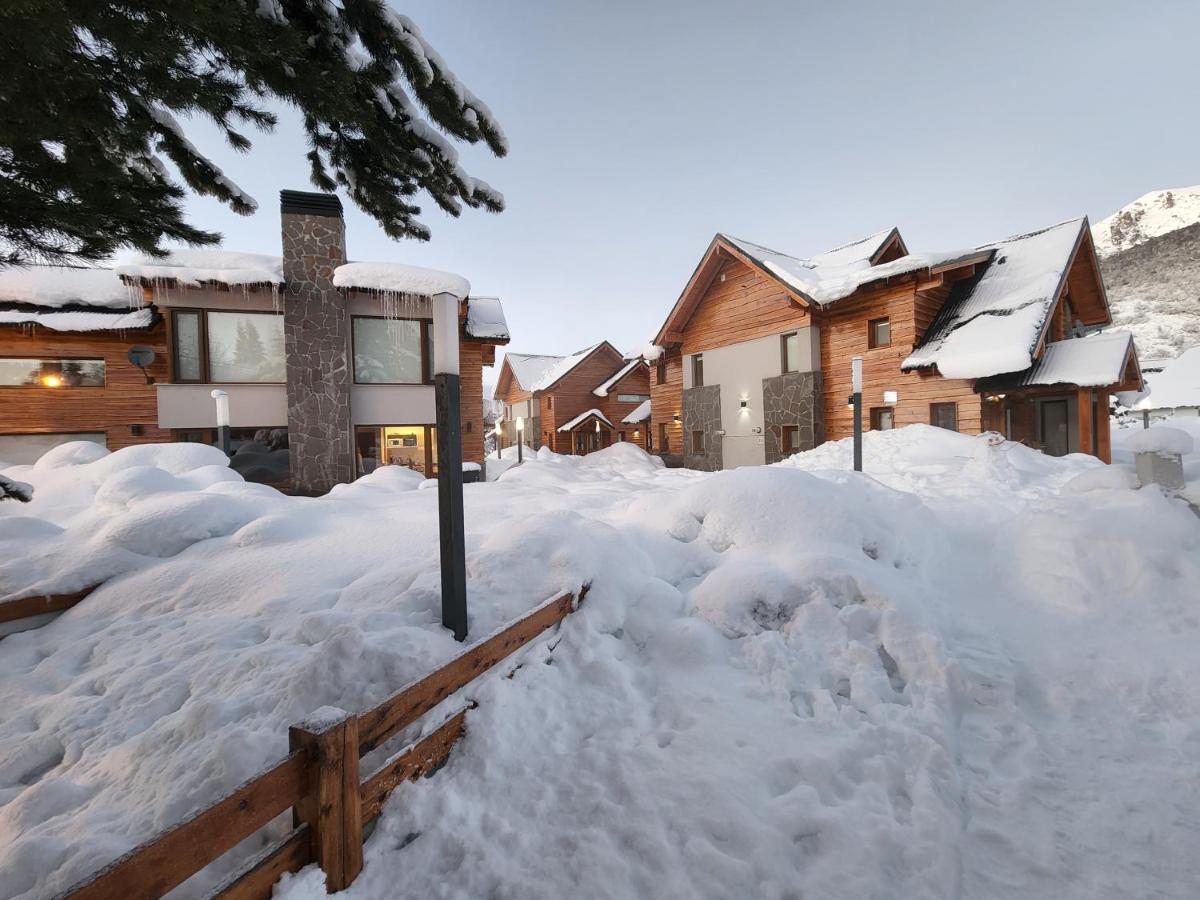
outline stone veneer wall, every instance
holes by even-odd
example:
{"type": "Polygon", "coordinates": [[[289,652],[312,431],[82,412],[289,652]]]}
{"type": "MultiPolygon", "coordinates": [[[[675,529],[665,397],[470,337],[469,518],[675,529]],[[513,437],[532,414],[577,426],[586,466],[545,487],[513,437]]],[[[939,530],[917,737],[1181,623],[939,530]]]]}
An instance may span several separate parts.
{"type": "Polygon", "coordinates": [[[794,372],[763,379],[763,414],[765,445],[765,462],[769,465],[786,457],[782,447],[782,426],[796,424],[799,428],[799,445],[801,450],[812,449],[824,441],[823,400],[822,376],[820,372],[794,372]]]}
{"type": "Polygon", "coordinates": [[[719,471],[723,465],[721,425],[720,385],[707,385],[683,390],[682,396],[683,440],[683,458],[685,467],[705,471],[719,471]],[[693,431],[703,431],[705,452],[701,454],[692,453],[692,435],[693,431]]]}
{"type": "Polygon", "coordinates": [[[333,270],[346,261],[344,220],[339,216],[283,212],[282,217],[283,263],[286,292],[283,300],[287,372],[288,428],[293,489],[300,494],[323,494],[337,484],[352,481],[355,476],[351,420],[350,319],[344,295],[332,286],[333,270]]]}

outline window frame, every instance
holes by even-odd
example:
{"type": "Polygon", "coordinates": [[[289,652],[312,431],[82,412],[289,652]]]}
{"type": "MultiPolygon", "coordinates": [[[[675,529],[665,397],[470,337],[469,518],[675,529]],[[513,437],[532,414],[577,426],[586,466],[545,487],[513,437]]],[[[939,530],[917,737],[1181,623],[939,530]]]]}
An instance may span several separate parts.
{"type": "Polygon", "coordinates": [[[868,349],[879,349],[891,346],[892,342],[890,320],[890,316],[874,317],[868,320],[868,349]],[[887,340],[883,342],[878,341],[877,334],[877,327],[881,324],[886,325],[887,329],[887,340]]]}
{"type": "Polygon", "coordinates": [[[634,394],[617,394],[617,402],[624,403],[635,403],[639,404],[651,399],[650,395],[634,394]]]}
{"type": "Polygon", "coordinates": [[[89,390],[106,389],[107,385],[108,366],[106,356],[79,356],[63,357],[41,356],[15,356],[1,355],[0,360],[23,361],[35,362],[39,364],[39,372],[46,363],[57,363],[60,367],[65,363],[100,363],[103,368],[103,384],[85,384],[73,385],[62,383],[54,387],[43,384],[40,380],[33,384],[0,384],[0,389],[34,389],[48,391],[77,390],[82,389],[89,390]]]}
{"type": "Polygon", "coordinates": [[[216,380],[212,377],[209,348],[209,317],[210,313],[241,315],[278,316],[282,322],[283,313],[263,310],[213,309],[189,307],[172,307],[168,337],[171,372],[171,383],[187,384],[246,385],[287,385],[287,356],[285,335],[284,366],[284,379],[280,381],[230,381],[216,380]],[[179,376],[178,355],[179,348],[175,317],[177,313],[194,313],[199,315],[199,345],[201,376],[200,380],[184,379],[179,376]]]}
{"type": "Polygon", "coordinates": [[[667,364],[665,358],[661,358],[657,361],[656,368],[656,381],[657,385],[663,385],[667,383],[667,364]]]}
{"type": "Polygon", "coordinates": [[[895,410],[893,406],[880,406],[878,407],[871,407],[869,413],[869,425],[871,431],[879,431],[894,430],[896,426],[895,419],[895,410]],[[884,414],[888,414],[890,421],[890,425],[886,429],[881,427],[882,418],[884,414]]]}
{"type": "Polygon", "coordinates": [[[691,384],[692,388],[705,386],[704,377],[704,370],[703,353],[691,354],[690,360],[691,376],[691,384]]]}
{"type": "Polygon", "coordinates": [[[787,343],[790,338],[795,338],[797,342],[797,356],[799,356],[799,348],[798,344],[799,338],[799,334],[797,330],[780,335],[781,369],[781,374],[788,374],[801,371],[797,368],[793,369],[788,369],[788,350],[787,343]]]}
{"type": "Polygon", "coordinates": [[[799,424],[787,424],[780,426],[780,449],[783,454],[800,452],[799,445],[799,424]],[[794,448],[789,446],[787,439],[789,434],[795,436],[795,444],[794,448]]]}
{"type": "Polygon", "coordinates": [[[692,455],[702,455],[706,453],[705,447],[704,430],[693,430],[690,432],[691,444],[691,449],[690,451],[692,455]]]}
{"type": "Polygon", "coordinates": [[[663,452],[669,452],[670,445],[668,423],[664,422],[659,422],[659,436],[660,450],[663,452]]]}
{"type": "Polygon", "coordinates": [[[376,315],[350,315],[350,356],[353,384],[358,385],[394,386],[413,385],[430,385],[434,383],[432,368],[433,361],[430,347],[432,324],[430,319],[418,317],[391,317],[376,315]],[[354,321],[360,319],[366,319],[416,321],[420,323],[420,344],[422,381],[391,381],[387,382],[369,381],[359,381],[355,359],[356,355],[354,321]]]}
{"type": "Polygon", "coordinates": [[[943,401],[929,403],[929,422],[931,426],[937,427],[959,433],[959,428],[957,410],[957,402],[951,401],[943,401]],[[944,409],[949,408],[953,410],[953,419],[954,427],[948,429],[943,425],[937,424],[936,419],[936,410],[939,408],[944,409]]]}

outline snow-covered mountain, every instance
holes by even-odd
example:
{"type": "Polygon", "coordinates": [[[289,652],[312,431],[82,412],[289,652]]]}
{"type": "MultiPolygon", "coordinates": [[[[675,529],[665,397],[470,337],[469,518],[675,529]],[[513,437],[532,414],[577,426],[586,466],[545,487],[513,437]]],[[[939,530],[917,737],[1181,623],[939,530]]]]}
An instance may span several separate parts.
{"type": "Polygon", "coordinates": [[[1150,192],[1092,227],[1115,326],[1132,331],[1143,363],[1147,360],[1176,357],[1189,347],[1200,345],[1200,187],[1150,192]]]}
{"type": "Polygon", "coordinates": [[[1094,225],[1092,231],[1097,251],[1102,257],[1126,250],[1159,236],[1200,222],[1200,186],[1155,191],[1146,194],[1094,225]]]}

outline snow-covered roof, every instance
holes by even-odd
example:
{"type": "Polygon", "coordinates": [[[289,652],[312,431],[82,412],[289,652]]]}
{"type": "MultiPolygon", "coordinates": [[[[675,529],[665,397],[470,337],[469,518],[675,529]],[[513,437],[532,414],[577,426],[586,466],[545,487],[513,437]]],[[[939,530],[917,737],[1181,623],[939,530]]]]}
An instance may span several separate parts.
{"type": "Polygon", "coordinates": [[[284,284],[282,261],[280,256],[211,249],[175,249],[160,257],[134,254],[114,267],[118,274],[130,280],[169,281],[184,285],[219,284],[229,286],[245,286],[259,284],[284,284]]]}
{"type": "Polygon", "coordinates": [[[622,424],[639,424],[649,419],[651,415],[651,400],[649,399],[644,401],[628,415],[622,419],[622,424]]]}
{"type": "Polygon", "coordinates": [[[594,394],[600,397],[607,397],[610,389],[638,366],[642,364],[641,358],[639,357],[629,361],[601,384],[593,390],[594,394]]]}
{"type": "Polygon", "coordinates": [[[433,269],[391,262],[349,262],[335,269],[333,279],[334,286],[343,288],[425,296],[449,293],[461,299],[468,297],[470,290],[469,282],[459,275],[433,269]]]}
{"type": "Polygon", "coordinates": [[[533,382],[532,386],[525,389],[535,392],[547,389],[566,375],[605,342],[600,342],[569,356],[559,358],[559,360],[548,368],[533,382]]]}
{"type": "Polygon", "coordinates": [[[564,357],[560,356],[521,354],[509,352],[505,354],[505,361],[509,366],[521,390],[531,391],[533,387],[541,378],[544,373],[559,363],[564,357]]]}
{"type": "Polygon", "coordinates": [[[578,415],[557,429],[560,432],[568,432],[578,426],[592,417],[594,417],[611,427],[613,423],[598,409],[592,408],[578,415]]]}
{"type": "Polygon", "coordinates": [[[465,330],[468,337],[491,340],[508,340],[510,336],[502,305],[498,297],[469,297],[467,304],[467,315],[465,325],[465,330]]]}
{"type": "Polygon", "coordinates": [[[796,258],[747,241],[725,235],[720,236],[758,266],[815,305],[825,306],[848,297],[866,285],[914,272],[944,268],[978,256],[980,251],[975,249],[909,254],[887,263],[872,265],[871,260],[879,248],[879,238],[891,235],[893,229],[811,258],[796,258]]]}
{"type": "Polygon", "coordinates": [[[1078,218],[1027,234],[1016,236],[979,248],[995,252],[981,276],[957,283],[923,344],[914,350],[900,366],[904,371],[936,365],[941,376],[949,378],[979,378],[1028,369],[1033,363],[1033,355],[1062,286],[1087,220],[1078,218]]]}
{"type": "Polygon", "coordinates": [[[1138,409],[1162,409],[1188,407],[1200,407],[1200,345],[1187,350],[1177,358],[1163,362],[1161,371],[1146,375],[1147,390],[1136,403],[1138,409]]]}
{"type": "Polygon", "coordinates": [[[60,308],[66,306],[84,306],[127,310],[141,302],[140,292],[134,293],[123,283],[114,270],[105,268],[80,268],[57,266],[0,267],[0,302],[25,304],[45,308],[60,308]]]}
{"type": "Polygon", "coordinates": [[[1081,387],[1102,387],[1121,383],[1132,347],[1132,335],[1127,332],[1116,331],[1049,343],[1041,357],[1030,367],[1022,372],[1002,374],[979,380],[976,386],[978,391],[993,391],[1027,386],[1069,384],[1081,387]]]}
{"type": "Polygon", "coordinates": [[[155,324],[156,316],[152,308],[129,310],[72,309],[66,310],[48,310],[25,306],[0,309],[0,325],[34,324],[59,332],[115,331],[148,328],[155,324]]]}

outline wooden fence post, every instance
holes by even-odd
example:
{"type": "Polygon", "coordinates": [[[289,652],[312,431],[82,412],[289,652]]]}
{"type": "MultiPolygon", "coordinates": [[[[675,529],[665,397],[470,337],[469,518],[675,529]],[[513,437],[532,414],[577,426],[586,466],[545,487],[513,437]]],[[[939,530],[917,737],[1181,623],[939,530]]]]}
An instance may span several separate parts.
{"type": "Polygon", "coordinates": [[[294,807],[295,825],[308,824],[311,834],[313,859],[326,873],[327,889],[332,892],[346,888],[360,873],[363,863],[363,845],[359,777],[359,742],[357,717],[336,709],[337,715],[319,715],[292,726],[288,732],[292,751],[302,749],[309,752],[308,783],[304,799],[294,807]]]}

